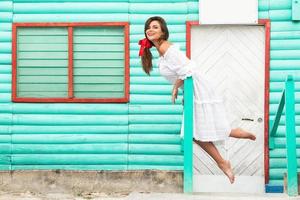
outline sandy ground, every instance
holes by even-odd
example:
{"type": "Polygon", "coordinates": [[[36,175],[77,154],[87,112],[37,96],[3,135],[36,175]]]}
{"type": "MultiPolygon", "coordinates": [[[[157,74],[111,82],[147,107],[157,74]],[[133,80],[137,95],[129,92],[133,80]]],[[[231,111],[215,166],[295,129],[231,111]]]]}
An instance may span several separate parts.
{"type": "Polygon", "coordinates": [[[260,195],[238,194],[228,194],[204,193],[192,194],[170,193],[132,193],[128,194],[122,193],[115,193],[111,194],[101,193],[83,193],[74,195],[70,194],[55,193],[43,194],[34,194],[30,192],[20,193],[13,193],[9,194],[0,192],[0,200],[300,200],[300,196],[296,197],[289,197],[285,194],[268,194],[260,195]]]}

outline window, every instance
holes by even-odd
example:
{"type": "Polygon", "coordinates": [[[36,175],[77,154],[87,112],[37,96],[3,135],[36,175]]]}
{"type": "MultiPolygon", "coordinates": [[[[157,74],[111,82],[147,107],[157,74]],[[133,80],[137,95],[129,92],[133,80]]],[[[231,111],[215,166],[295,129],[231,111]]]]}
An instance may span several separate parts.
{"type": "Polygon", "coordinates": [[[129,30],[127,22],[114,23],[15,23],[13,26],[13,86],[12,97],[14,102],[128,102],[129,95],[129,30]]]}

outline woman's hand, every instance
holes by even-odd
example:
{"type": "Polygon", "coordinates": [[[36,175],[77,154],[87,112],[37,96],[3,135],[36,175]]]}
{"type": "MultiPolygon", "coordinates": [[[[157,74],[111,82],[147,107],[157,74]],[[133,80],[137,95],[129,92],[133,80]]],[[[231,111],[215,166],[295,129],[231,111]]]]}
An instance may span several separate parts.
{"type": "Polygon", "coordinates": [[[172,96],[172,102],[174,105],[176,98],[177,100],[178,92],[178,88],[182,86],[183,84],[183,80],[179,79],[178,78],[175,82],[174,87],[173,85],[172,96]]]}
{"type": "Polygon", "coordinates": [[[172,102],[174,105],[176,98],[177,100],[178,92],[178,88],[175,86],[174,85],[172,92],[172,102]]]}

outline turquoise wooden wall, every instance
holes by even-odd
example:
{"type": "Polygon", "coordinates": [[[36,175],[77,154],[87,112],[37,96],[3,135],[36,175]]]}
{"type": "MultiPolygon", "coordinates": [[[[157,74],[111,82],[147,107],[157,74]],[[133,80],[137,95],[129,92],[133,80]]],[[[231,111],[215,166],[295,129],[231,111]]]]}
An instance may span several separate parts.
{"type": "MultiPolygon", "coordinates": [[[[115,170],[152,169],[183,170],[183,158],[181,150],[179,133],[181,120],[182,107],[179,98],[176,105],[171,104],[170,94],[172,87],[159,75],[156,65],[151,76],[146,76],[141,69],[138,56],[138,40],[144,37],[143,30],[144,23],[147,18],[154,15],[160,15],[164,17],[169,25],[171,41],[180,44],[185,51],[185,21],[190,20],[198,20],[198,0],[88,0],[35,0],[0,0],[0,169],[94,169],[115,170]],[[94,21],[128,21],[130,25],[130,102],[126,104],[101,104],[59,103],[55,104],[41,103],[29,104],[11,102],[11,22],[92,22],[94,21]]],[[[286,74],[294,74],[296,82],[296,112],[297,148],[297,156],[300,157],[300,141],[298,115],[300,114],[299,93],[300,86],[297,82],[300,78],[300,23],[292,22],[291,17],[291,0],[259,0],[259,19],[271,19],[271,45],[270,118],[274,117],[286,74]]],[[[275,141],[275,149],[270,152],[270,184],[282,184],[283,174],[286,165],[285,154],[284,121],[282,120],[279,129],[279,134],[275,141]]]]}
{"type": "Polygon", "coordinates": [[[11,169],[11,133],[10,129],[11,129],[12,114],[9,109],[7,109],[9,105],[11,105],[10,101],[11,99],[10,95],[11,93],[11,70],[12,72],[11,65],[11,29],[12,25],[11,24],[13,19],[12,14],[12,10],[13,6],[11,1],[0,1],[0,170],[7,170],[11,169]]]}
{"type": "MultiPolygon", "coordinates": [[[[1,60],[1,89],[0,122],[3,147],[1,145],[2,161],[6,169],[99,169],[109,170],[154,169],[179,170],[183,169],[183,158],[181,150],[179,133],[181,120],[182,107],[179,99],[177,105],[171,105],[170,92],[172,88],[162,77],[158,76],[157,68],[149,78],[143,73],[139,64],[137,41],[144,37],[143,30],[144,21],[150,16],[157,14],[164,15],[170,24],[170,28],[173,33],[171,37],[172,41],[180,43],[184,48],[185,44],[185,22],[188,16],[188,8],[192,5],[185,1],[161,1],[168,9],[163,8],[154,2],[136,1],[62,1],[28,1],[20,0],[0,2],[4,5],[8,5],[3,15],[8,15],[6,29],[0,34],[5,34],[8,39],[6,48],[2,46],[5,51],[1,60]],[[130,21],[130,104],[89,104],[71,103],[67,104],[59,103],[52,104],[46,103],[11,103],[11,22],[92,22],[94,21],[130,21]],[[6,71],[3,71],[3,64],[7,64],[6,71]]],[[[198,6],[196,1],[193,6],[198,6]]]]}
{"type": "MultiPolygon", "coordinates": [[[[281,92],[284,86],[284,82],[288,74],[293,75],[295,80],[295,100],[296,124],[298,169],[300,168],[300,134],[299,114],[300,110],[299,92],[300,86],[299,84],[300,76],[300,25],[299,21],[292,21],[292,1],[288,0],[279,0],[281,1],[269,0],[268,15],[271,21],[271,49],[270,56],[271,54],[270,69],[270,119],[274,119],[280,98],[281,92]]],[[[281,185],[283,184],[283,173],[286,172],[286,152],[285,148],[286,146],[284,114],[283,115],[278,130],[277,138],[275,138],[275,149],[270,151],[270,184],[281,185]]]]}

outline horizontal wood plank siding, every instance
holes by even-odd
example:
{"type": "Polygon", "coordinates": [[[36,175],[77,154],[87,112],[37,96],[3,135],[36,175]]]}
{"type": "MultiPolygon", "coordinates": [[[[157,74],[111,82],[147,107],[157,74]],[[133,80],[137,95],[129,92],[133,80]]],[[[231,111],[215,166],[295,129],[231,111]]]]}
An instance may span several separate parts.
{"type": "Polygon", "coordinates": [[[129,10],[129,5],[128,1],[114,0],[116,1],[88,1],[88,2],[80,0],[76,1],[66,1],[62,3],[59,1],[43,0],[45,1],[14,1],[14,22],[97,22],[128,21],[129,10]]]}
{"type": "MultiPolygon", "coordinates": [[[[11,169],[15,170],[54,169],[79,170],[128,170],[128,103],[115,104],[111,103],[12,103],[10,98],[0,108],[0,114],[11,114],[11,126],[6,126],[8,115],[0,123],[0,136],[8,131],[12,133],[10,138],[6,137],[0,137],[0,141],[11,140],[11,169]]],[[[102,29],[93,32],[87,28],[81,30],[74,28],[73,48],[74,54],[75,96],[77,91],[83,91],[89,88],[88,96],[107,92],[106,96],[116,92],[124,91],[124,66],[124,29],[107,32],[105,30],[101,36],[95,37],[102,29]],[[106,78],[100,79],[94,74],[106,74],[106,78]],[[103,85],[100,89],[95,83],[103,85]],[[109,45],[111,52],[106,52],[109,45]],[[97,60],[89,59],[96,56],[97,60]]],[[[68,97],[68,67],[68,53],[68,28],[63,27],[55,28],[45,37],[39,38],[44,29],[35,27],[34,31],[24,28],[19,46],[23,51],[20,55],[22,59],[17,62],[20,67],[18,74],[23,77],[22,82],[18,89],[26,89],[27,94],[36,91],[40,94],[42,91],[53,94],[53,92],[64,91],[64,95],[68,97]],[[29,87],[29,84],[36,84],[39,83],[39,88],[29,87]],[[46,76],[55,78],[46,78],[32,79],[46,76]],[[51,42],[55,38],[55,43],[51,42]],[[56,81],[56,85],[51,84],[56,81]]],[[[128,22],[128,1],[63,1],[65,2],[49,0],[45,1],[14,1],[12,22],[112,22],[128,22]]],[[[0,68],[4,72],[0,84],[10,97],[11,89],[4,84],[11,84],[11,58],[3,56],[8,69],[0,68]]],[[[0,52],[10,50],[6,44],[11,42],[7,37],[0,46],[0,52]]],[[[7,29],[11,32],[11,28],[6,24],[0,27],[0,34],[2,29],[7,29]]],[[[3,96],[0,100],[0,104],[7,97],[3,96]]]]}
{"type": "MultiPolygon", "coordinates": [[[[284,87],[284,83],[287,75],[290,74],[294,76],[295,82],[295,99],[296,127],[297,158],[300,158],[299,150],[300,140],[299,127],[300,129],[299,116],[300,101],[299,98],[299,82],[300,78],[299,73],[300,56],[299,51],[300,28],[299,23],[292,21],[292,2],[287,0],[275,1],[269,0],[269,17],[271,20],[271,41],[270,64],[270,120],[274,119],[278,106],[280,95],[284,87]]],[[[279,124],[279,125],[275,140],[275,148],[270,151],[270,184],[275,185],[283,185],[283,175],[287,168],[286,155],[285,151],[286,145],[286,134],[284,118],[285,120],[285,114],[283,111],[283,115],[279,124]]],[[[298,170],[300,167],[298,162],[298,164],[298,170]]]]}
{"type": "Polygon", "coordinates": [[[11,99],[11,53],[12,49],[11,46],[12,36],[12,31],[11,26],[13,19],[13,4],[12,0],[7,0],[3,1],[0,1],[0,111],[0,170],[11,170],[11,141],[12,139],[11,134],[11,130],[12,114],[10,108],[9,110],[11,99]]]}

